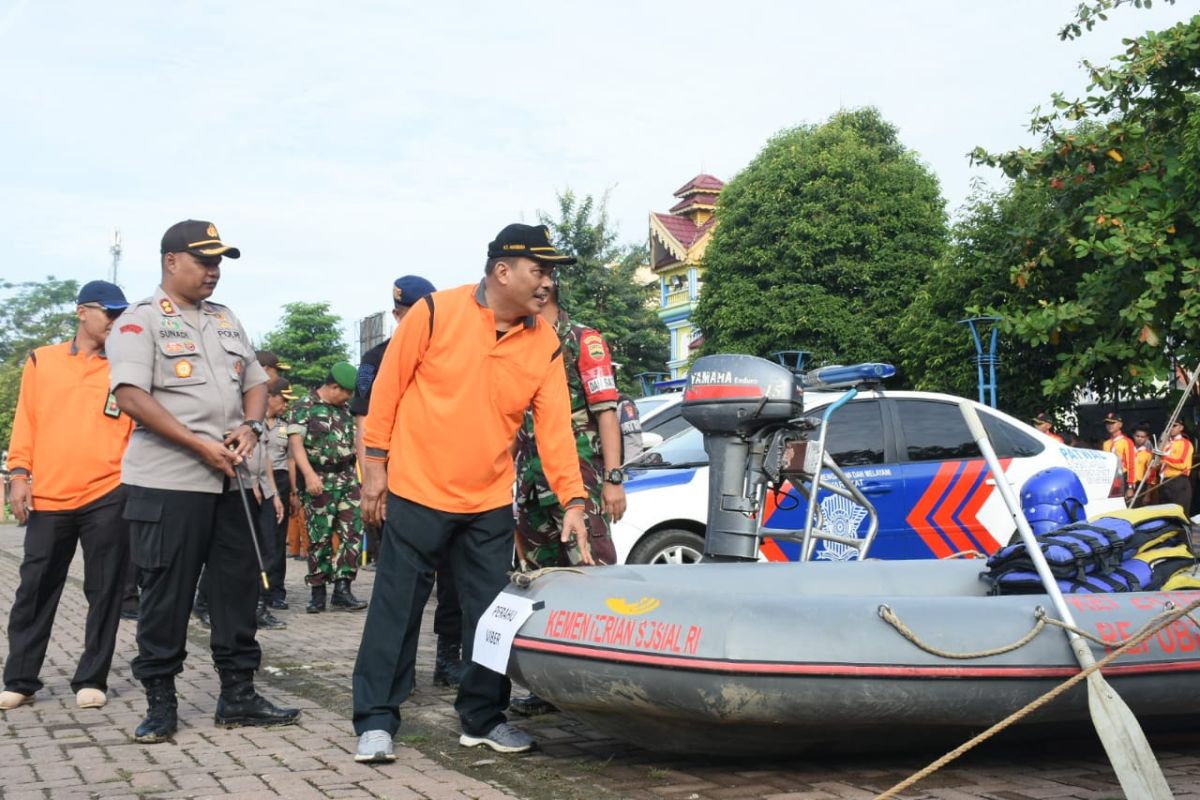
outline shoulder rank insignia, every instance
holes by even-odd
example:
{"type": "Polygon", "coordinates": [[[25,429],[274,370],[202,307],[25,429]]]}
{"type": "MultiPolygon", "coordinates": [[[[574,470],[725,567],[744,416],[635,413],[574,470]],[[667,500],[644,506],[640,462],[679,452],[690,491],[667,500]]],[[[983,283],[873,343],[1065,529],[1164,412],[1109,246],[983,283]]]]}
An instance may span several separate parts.
{"type": "Polygon", "coordinates": [[[177,311],[169,298],[163,298],[159,304],[160,308],[164,314],[174,315],[177,311]]]}

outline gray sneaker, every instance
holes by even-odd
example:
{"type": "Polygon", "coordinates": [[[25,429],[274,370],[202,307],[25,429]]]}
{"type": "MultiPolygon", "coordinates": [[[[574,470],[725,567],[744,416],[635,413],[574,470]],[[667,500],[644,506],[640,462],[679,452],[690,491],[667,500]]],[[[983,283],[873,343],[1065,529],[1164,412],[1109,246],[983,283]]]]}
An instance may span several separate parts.
{"type": "Polygon", "coordinates": [[[533,749],[535,742],[530,736],[521,730],[507,723],[499,723],[493,729],[483,736],[474,736],[464,733],[460,736],[460,744],[469,747],[485,745],[500,753],[519,753],[529,751],[533,749]]]}
{"type": "Polygon", "coordinates": [[[394,751],[393,736],[385,730],[371,730],[363,733],[359,738],[355,758],[355,762],[376,763],[394,761],[396,757],[394,751]]]}

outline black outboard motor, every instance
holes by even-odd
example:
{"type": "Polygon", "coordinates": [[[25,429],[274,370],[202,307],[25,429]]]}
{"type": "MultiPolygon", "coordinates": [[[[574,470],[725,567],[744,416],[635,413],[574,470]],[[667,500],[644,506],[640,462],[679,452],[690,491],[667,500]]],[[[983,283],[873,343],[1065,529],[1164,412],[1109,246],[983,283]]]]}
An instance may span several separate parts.
{"type": "Polygon", "coordinates": [[[704,434],[706,450],[710,459],[708,524],[705,545],[705,560],[728,561],[756,561],[758,556],[758,491],[764,479],[762,468],[767,437],[758,435],[767,428],[780,426],[803,414],[803,392],[799,377],[789,369],[764,359],[746,355],[716,355],[699,358],[690,370],[682,404],[682,416],[704,434]]]}

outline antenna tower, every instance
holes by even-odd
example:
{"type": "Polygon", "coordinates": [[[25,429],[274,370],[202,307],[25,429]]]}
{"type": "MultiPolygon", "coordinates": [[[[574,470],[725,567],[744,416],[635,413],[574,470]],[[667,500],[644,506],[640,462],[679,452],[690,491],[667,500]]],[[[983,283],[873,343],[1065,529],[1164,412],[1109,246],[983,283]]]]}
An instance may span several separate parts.
{"type": "Polygon", "coordinates": [[[118,285],[118,269],[122,253],[121,234],[119,229],[114,229],[113,236],[113,242],[109,250],[112,257],[112,263],[111,282],[118,285]]]}

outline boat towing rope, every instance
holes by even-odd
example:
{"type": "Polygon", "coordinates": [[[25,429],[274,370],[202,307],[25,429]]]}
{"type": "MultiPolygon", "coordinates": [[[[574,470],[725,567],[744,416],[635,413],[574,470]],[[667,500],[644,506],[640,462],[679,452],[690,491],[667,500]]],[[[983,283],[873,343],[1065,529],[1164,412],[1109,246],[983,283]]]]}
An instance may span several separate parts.
{"type": "MultiPolygon", "coordinates": [[[[942,768],[983,742],[1047,704],[1094,673],[1109,665],[1132,648],[1137,646],[1170,624],[1185,617],[1199,628],[1200,622],[1191,614],[1200,607],[1200,599],[1195,599],[1185,607],[1179,608],[1169,601],[1165,605],[1165,610],[1149,620],[1144,626],[1102,659],[1083,670],[1028,704],[889,789],[876,796],[875,800],[888,800],[942,768]]],[[[1044,624],[1063,624],[1059,621],[1043,617],[1044,624]]],[[[888,619],[884,614],[885,605],[879,608],[881,618],[888,619]]],[[[1103,643],[1108,648],[1114,643],[1103,643]]]]}

